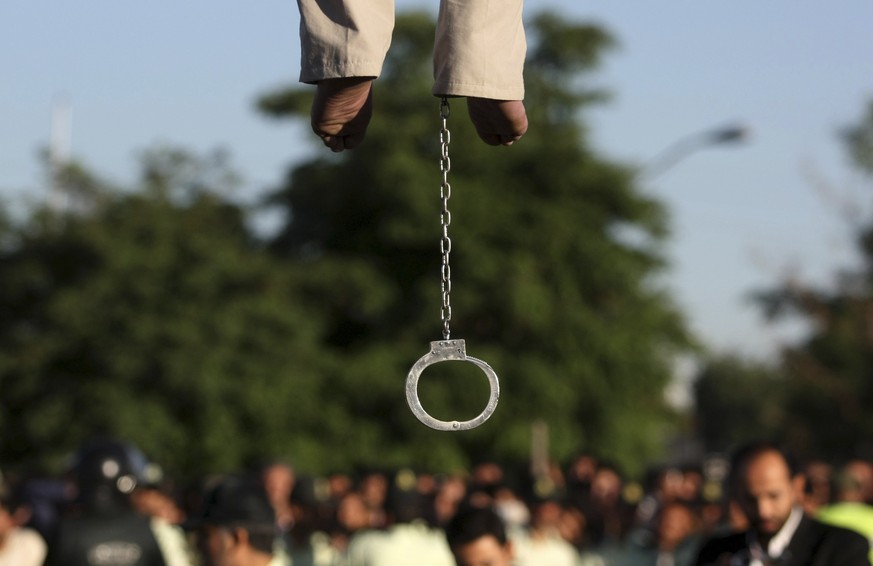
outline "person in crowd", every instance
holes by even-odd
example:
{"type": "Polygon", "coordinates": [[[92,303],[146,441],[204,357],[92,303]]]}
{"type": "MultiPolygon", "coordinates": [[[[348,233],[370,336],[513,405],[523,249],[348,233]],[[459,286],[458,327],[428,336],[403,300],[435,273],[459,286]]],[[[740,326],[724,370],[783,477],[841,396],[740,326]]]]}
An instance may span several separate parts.
{"type": "Polygon", "coordinates": [[[586,502],[590,498],[591,486],[599,464],[597,457],[589,452],[580,452],[571,459],[567,468],[566,478],[568,496],[576,500],[586,502]]]}
{"type": "Polygon", "coordinates": [[[694,509],[690,504],[680,500],[669,503],[661,510],[657,530],[657,542],[658,554],[656,562],[656,566],[689,566],[693,564],[696,552],[700,545],[699,534],[700,521],[694,509]]]}
{"type": "Polygon", "coordinates": [[[654,532],[662,508],[668,504],[680,499],[684,482],[684,476],[682,470],[677,466],[659,466],[648,471],[646,484],[644,490],[645,494],[637,505],[634,521],[635,527],[654,532]]]}
{"type": "MultiPolygon", "coordinates": [[[[862,479],[854,474],[858,469],[846,465],[837,475],[835,483],[835,492],[836,498],[834,502],[819,508],[816,517],[825,523],[840,526],[854,530],[865,536],[869,541],[873,542],[873,506],[864,501],[862,479]]],[[[870,558],[873,563],[873,549],[870,558]]]]}
{"type": "Polygon", "coordinates": [[[612,546],[622,539],[628,527],[629,520],[627,515],[631,510],[626,507],[622,498],[624,479],[617,467],[608,463],[601,462],[592,480],[590,500],[590,505],[588,512],[589,527],[594,547],[612,546]]]}
{"type": "Polygon", "coordinates": [[[846,463],[844,467],[845,471],[855,477],[860,484],[860,488],[862,500],[868,504],[873,505],[873,462],[867,459],[861,458],[854,458],[846,463]]]}
{"type": "Polygon", "coordinates": [[[677,500],[668,503],[660,510],[656,530],[656,559],[651,563],[655,566],[689,566],[693,564],[700,541],[697,536],[699,531],[699,519],[691,505],[681,500],[677,500]]]}
{"type": "Polygon", "coordinates": [[[370,515],[370,526],[377,529],[387,526],[387,519],[385,510],[386,506],[386,502],[389,486],[388,474],[382,470],[370,469],[362,473],[358,486],[358,490],[362,497],[370,515]]]}
{"type": "Polygon", "coordinates": [[[352,479],[348,474],[339,472],[333,472],[328,475],[327,482],[328,497],[336,506],[349,493],[353,491],[353,484],[352,479]]]}
{"type": "Polygon", "coordinates": [[[261,484],[253,479],[239,476],[230,476],[219,481],[205,496],[199,515],[188,525],[196,530],[197,545],[205,566],[282,566],[283,562],[274,552],[278,535],[275,512],[268,497],[261,484]]]}
{"type": "Polygon", "coordinates": [[[497,513],[490,507],[479,508],[471,507],[459,511],[446,527],[445,536],[455,562],[456,566],[512,566],[515,558],[515,550],[512,542],[508,539],[503,522],[497,513]]]}
{"type": "Polygon", "coordinates": [[[188,566],[191,562],[191,555],[181,531],[161,519],[140,514],[132,507],[131,496],[141,478],[147,459],[133,445],[112,439],[96,439],[85,444],[75,456],[72,471],[77,497],[73,506],[60,521],[55,539],[50,540],[46,564],[50,566],[93,566],[99,564],[111,564],[115,566],[188,566]]]}
{"type": "Polygon", "coordinates": [[[870,564],[868,557],[869,547],[867,540],[856,532],[822,523],[807,515],[803,509],[804,478],[799,472],[794,459],[778,444],[758,440],[741,448],[733,455],[729,477],[729,490],[750,522],[748,530],[708,540],[701,548],[695,563],[699,565],[744,564],[761,565],[777,563],[787,566],[822,565],[865,566],[870,564]]]}
{"type": "Polygon", "coordinates": [[[565,499],[561,505],[561,513],[558,524],[558,531],[561,537],[573,546],[577,552],[582,553],[588,549],[589,543],[587,536],[587,519],[584,513],[580,508],[573,504],[572,500],[565,499]]]}
{"type": "Polygon", "coordinates": [[[442,527],[456,514],[459,507],[467,496],[468,492],[468,485],[463,476],[463,475],[455,473],[445,477],[439,482],[434,497],[433,507],[436,525],[442,527]]]}
{"type": "Polygon", "coordinates": [[[357,536],[360,544],[361,536],[370,531],[369,513],[361,495],[355,491],[350,491],[345,493],[338,503],[336,510],[336,527],[332,534],[333,546],[342,552],[346,552],[352,539],[357,536]]]}
{"type": "Polygon", "coordinates": [[[828,504],[832,499],[833,467],[828,463],[820,459],[812,459],[801,464],[801,472],[805,480],[805,485],[803,503],[803,507],[807,514],[814,516],[820,507],[828,504]]]}
{"type": "Polygon", "coordinates": [[[704,474],[700,465],[692,463],[687,463],[681,466],[682,479],[681,484],[678,489],[677,498],[685,502],[691,504],[699,503],[703,497],[703,491],[706,482],[704,474]]]}
{"type": "Polygon", "coordinates": [[[133,506],[139,513],[164,520],[174,525],[181,525],[186,519],[185,512],[177,500],[172,482],[164,476],[162,468],[157,464],[149,463],[146,467],[134,490],[131,495],[131,501],[133,506]]]}
{"type": "Polygon", "coordinates": [[[30,511],[27,526],[36,529],[45,541],[54,540],[61,512],[76,498],[75,488],[66,478],[53,476],[42,473],[26,474],[21,474],[16,483],[21,502],[30,511]]]}
{"type": "Polygon", "coordinates": [[[660,504],[652,520],[639,523],[626,538],[619,552],[613,557],[610,563],[623,566],[689,566],[693,564],[699,545],[700,520],[694,507],[679,498],[674,498],[660,504]]]}
{"type": "Polygon", "coordinates": [[[288,462],[277,460],[264,465],[261,470],[261,482],[276,515],[278,528],[285,533],[290,530],[295,520],[292,504],[292,495],[296,480],[294,469],[288,462]]]}
{"type": "Polygon", "coordinates": [[[0,566],[42,566],[46,555],[47,545],[41,535],[34,529],[25,526],[30,516],[30,509],[21,501],[20,490],[15,487],[3,484],[0,479],[0,566]]]}
{"type": "Polygon", "coordinates": [[[494,487],[493,504],[495,510],[504,522],[509,533],[517,532],[526,530],[529,526],[531,521],[531,510],[529,505],[519,496],[516,489],[508,485],[505,484],[494,487]]]}
{"type": "MultiPolygon", "coordinates": [[[[297,478],[293,466],[287,461],[279,459],[269,461],[260,468],[259,473],[260,483],[273,509],[276,519],[276,526],[278,533],[276,552],[283,560],[299,551],[301,545],[297,544],[292,536],[292,530],[296,524],[300,522],[301,511],[294,504],[292,499],[297,483],[297,478]]],[[[304,526],[297,524],[298,531],[302,531],[304,526]]]]}
{"type": "Polygon", "coordinates": [[[535,566],[547,564],[551,566],[576,566],[579,560],[579,554],[570,542],[564,539],[561,532],[561,523],[564,510],[560,501],[553,499],[542,499],[532,503],[530,527],[525,531],[517,529],[509,531],[510,539],[514,547],[517,566],[535,566]]]}
{"type": "MultiPolygon", "coordinates": [[[[527,117],[523,102],[524,92],[523,73],[526,45],[522,16],[523,0],[483,0],[467,1],[441,0],[434,50],[434,95],[466,97],[469,115],[480,137],[489,145],[511,145],[527,131],[527,117]]],[[[373,80],[381,74],[383,62],[389,46],[394,23],[394,2],[390,0],[298,0],[301,19],[301,82],[317,85],[311,112],[313,130],[333,152],[355,148],[363,139],[372,114],[373,98],[373,80]]]]}
{"type": "Polygon", "coordinates": [[[452,566],[452,558],[442,531],[434,527],[428,519],[433,517],[432,501],[417,490],[415,474],[410,470],[401,470],[394,478],[386,498],[386,516],[389,526],[381,532],[357,535],[350,541],[349,552],[349,566],[407,566],[412,561],[418,566],[452,566]]]}

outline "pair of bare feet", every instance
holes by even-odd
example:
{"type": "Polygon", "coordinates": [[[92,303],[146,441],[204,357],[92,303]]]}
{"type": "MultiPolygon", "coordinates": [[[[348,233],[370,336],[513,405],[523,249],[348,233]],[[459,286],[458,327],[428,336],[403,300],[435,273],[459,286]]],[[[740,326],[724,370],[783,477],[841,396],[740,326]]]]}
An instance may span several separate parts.
{"type": "MultiPolygon", "coordinates": [[[[372,115],[373,97],[373,78],[349,77],[319,81],[311,112],[311,123],[314,131],[332,151],[337,152],[352,149],[361,143],[372,115]]],[[[467,104],[470,118],[481,139],[490,145],[511,145],[525,134],[528,125],[526,112],[522,101],[511,101],[468,97],[467,104]]]]}

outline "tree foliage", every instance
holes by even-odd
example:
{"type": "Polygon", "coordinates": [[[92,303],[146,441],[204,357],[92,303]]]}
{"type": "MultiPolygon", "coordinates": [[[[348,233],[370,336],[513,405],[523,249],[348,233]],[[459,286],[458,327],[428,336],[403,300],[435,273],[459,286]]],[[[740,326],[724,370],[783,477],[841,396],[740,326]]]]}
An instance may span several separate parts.
{"type": "Polygon", "coordinates": [[[734,355],[724,355],[710,359],[698,375],[694,385],[694,393],[696,416],[695,430],[709,452],[727,452],[754,438],[782,436],[786,416],[785,399],[785,380],[777,367],[744,359],[734,355]]]}
{"type": "Polygon", "coordinates": [[[67,212],[38,209],[26,223],[15,230],[15,242],[0,258],[0,420],[2,462],[58,466],[70,451],[92,434],[110,434],[134,440],[142,449],[175,472],[185,475],[232,469],[263,454],[306,449],[299,439],[288,435],[289,430],[304,430],[314,419],[321,383],[311,378],[320,364],[312,355],[313,321],[293,298],[291,272],[255,247],[244,223],[244,210],[226,200],[233,176],[220,157],[198,158],[176,150],[156,150],[143,157],[142,185],[125,193],[110,187],[76,164],[59,172],[59,181],[73,198],[67,212]],[[288,412],[285,402],[292,398],[301,400],[300,407],[288,412]]]}
{"type": "MultiPolygon", "coordinates": [[[[783,349],[779,367],[772,370],[736,362],[716,362],[703,376],[698,384],[698,413],[705,424],[702,430],[708,443],[722,444],[732,436],[736,440],[765,435],[781,438],[799,454],[827,458],[834,461],[873,454],[873,423],[869,409],[873,404],[873,280],[873,218],[858,227],[857,240],[862,264],[841,272],[834,287],[815,287],[796,280],[787,281],[779,286],[756,295],[763,312],[772,320],[799,319],[809,329],[805,337],[783,349]],[[720,431],[706,424],[720,422],[726,430],[720,431]]],[[[873,137],[873,107],[872,103],[859,123],[844,130],[841,138],[852,163],[862,172],[873,172],[870,148],[873,137]]]]}

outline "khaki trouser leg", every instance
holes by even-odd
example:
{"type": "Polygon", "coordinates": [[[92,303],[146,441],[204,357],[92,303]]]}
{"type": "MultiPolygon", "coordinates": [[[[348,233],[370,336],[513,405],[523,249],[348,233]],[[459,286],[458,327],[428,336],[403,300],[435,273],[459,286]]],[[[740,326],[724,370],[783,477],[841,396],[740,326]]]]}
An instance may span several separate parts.
{"type": "Polygon", "coordinates": [[[347,77],[376,77],[380,74],[386,53],[390,45],[394,22],[394,0],[297,0],[300,13],[301,63],[300,81],[307,83],[314,83],[324,79],[347,77]]]}
{"type": "MultiPolygon", "coordinates": [[[[441,0],[434,52],[434,95],[483,97],[500,100],[522,100],[524,96],[523,73],[526,45],[522,14],[523,0],[441,0]]],[[[312,83],[329,78],[352,77],[377,77],[380,73],[391,39],[394,23],[394,0],[297,0],[301,16],[301,82],[312,83]]]]}
{"type": "Polygon", "coordinates": [[[434,71],[435,83],[433,89],[434,95],[470,96],[502,100],[522,100],[524,96],[523,69],[526,52],[526,44],[522,12],[524,0],[441,0],[434,55],[434,71]]]}

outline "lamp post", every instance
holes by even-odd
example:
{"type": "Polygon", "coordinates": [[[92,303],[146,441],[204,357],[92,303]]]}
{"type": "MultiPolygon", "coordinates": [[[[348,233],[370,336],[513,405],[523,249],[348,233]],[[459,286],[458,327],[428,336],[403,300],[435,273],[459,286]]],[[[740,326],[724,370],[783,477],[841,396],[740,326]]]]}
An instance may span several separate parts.
{"type": "MultiPolygon", "coordinates": [[[[675,141],[646,162],[637,170],[636,178],[646,183],[651,181],[665,172],[690,155],[700,150],[712,147],[735,146],[747,142],[751,136],[751,130],[747,125],[737,122],[683,136],[675,141]]],[[[680,358],[675,361],[675,371],[673,379],[668,391],[672,391],[673,402],[678,406],[685,404],[688,397],[689,377],[693,362],[691,357],[680,358]]],[[[679,438],[679,442],[689,442],[689,438],[679,438]]]]}
{"type": "Polygon", "coordinates": [[[60,173],[70,162],[72,106],[68,94],[57,94],[52,103],[51,134],[49,149],[49,164],[51,168],[52,182],[51,192],[48,201],[49,208],[56,212],[62,212],[68,207],[68,195],[60,179],[60,173]]]}
{"type": "Polygon", "coordinates": [[[743,143],[749,139],[750,131],[748,127],[740,123],[736,123],[692,134],[679,139],[656,155],[640,168],[638,177],[645,180],[650,180],[658,176],[692,153],[708,147],[743,143]]]}

